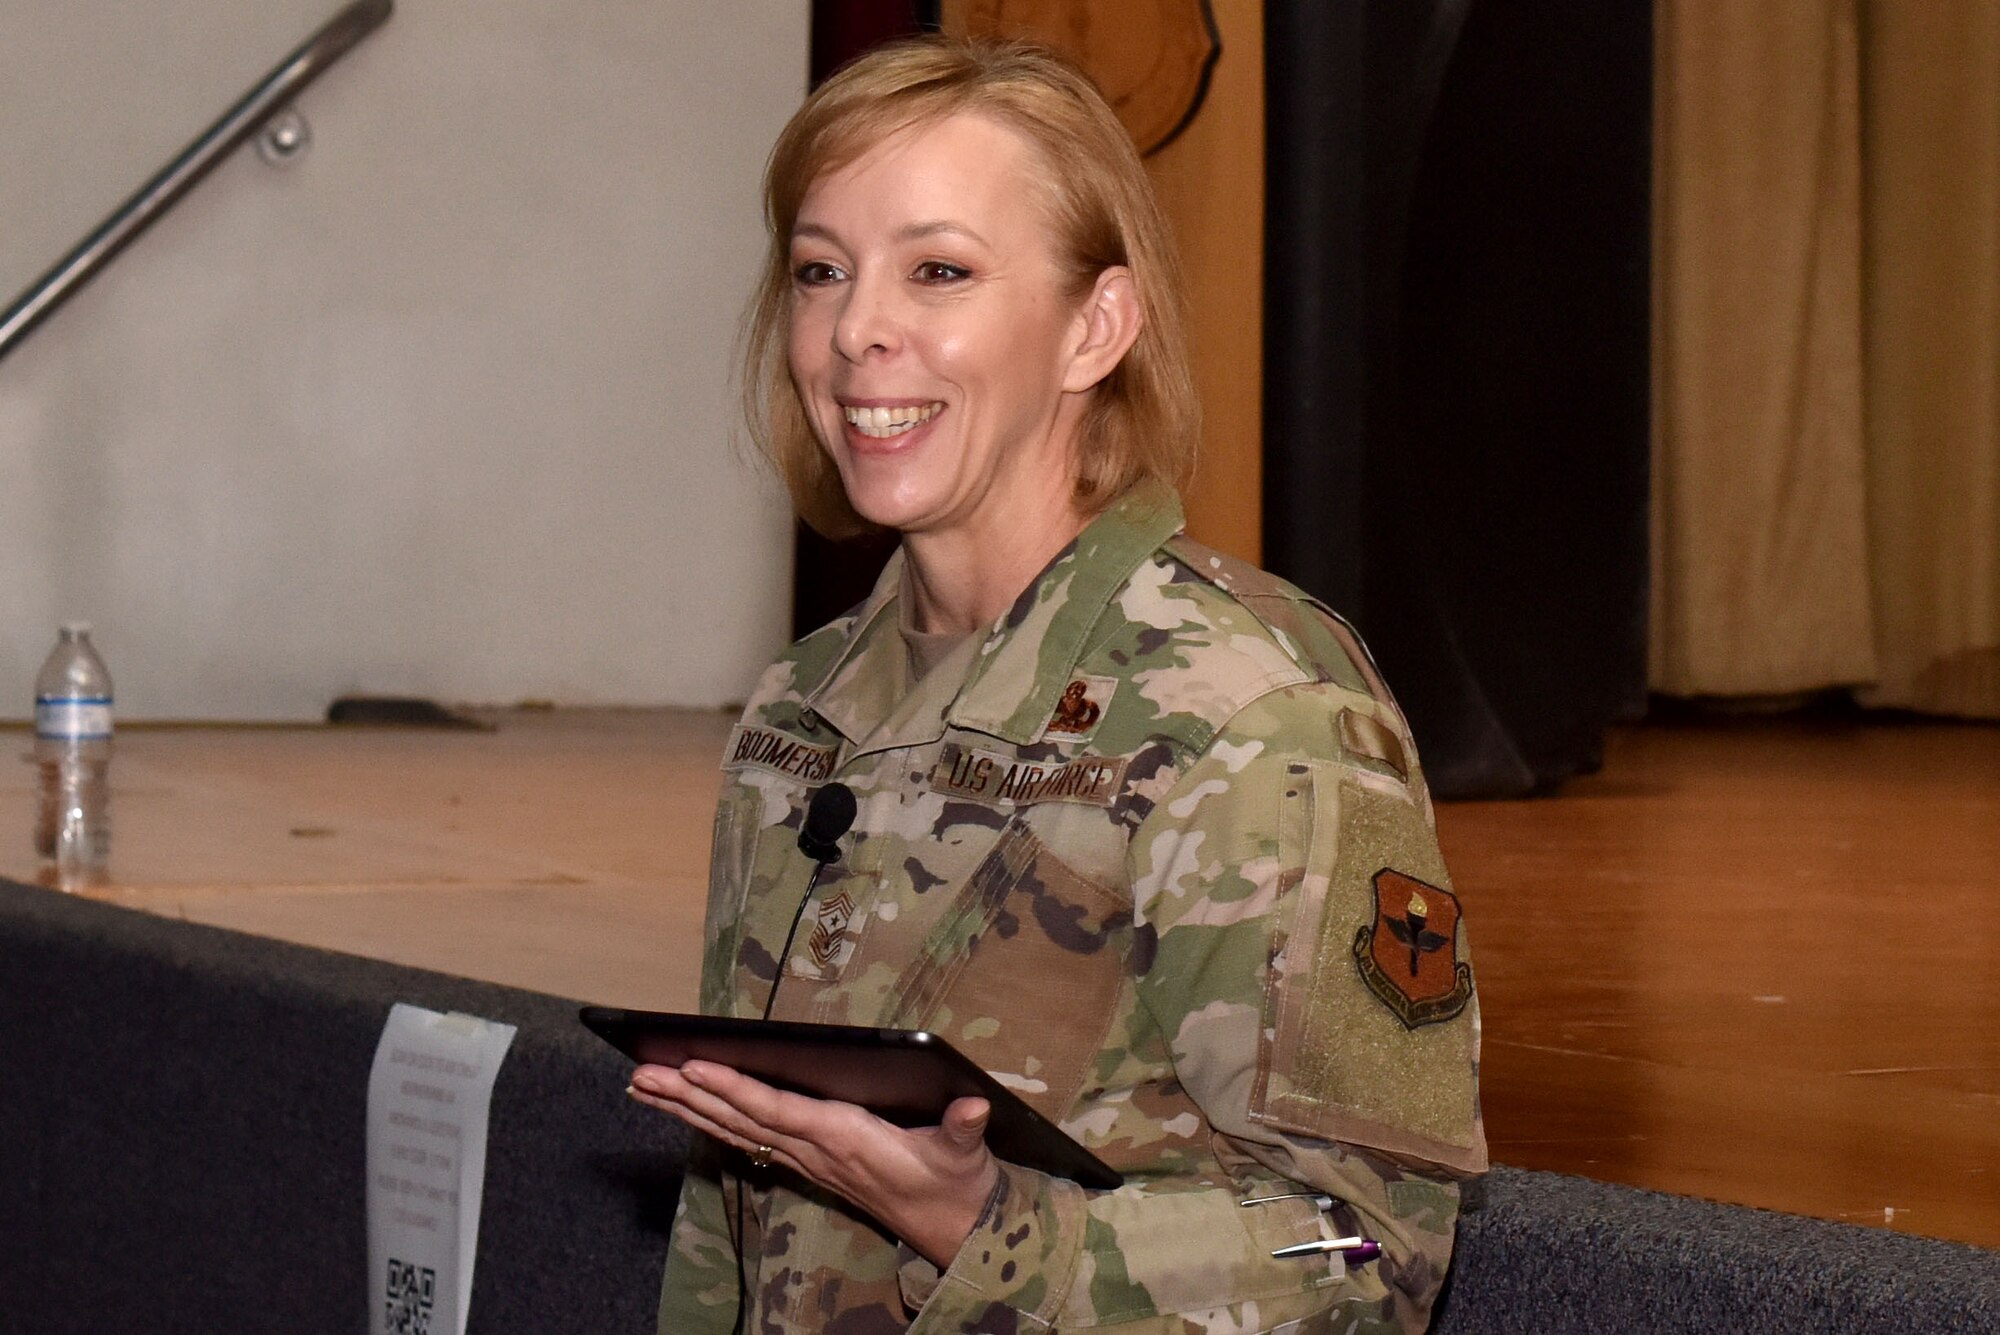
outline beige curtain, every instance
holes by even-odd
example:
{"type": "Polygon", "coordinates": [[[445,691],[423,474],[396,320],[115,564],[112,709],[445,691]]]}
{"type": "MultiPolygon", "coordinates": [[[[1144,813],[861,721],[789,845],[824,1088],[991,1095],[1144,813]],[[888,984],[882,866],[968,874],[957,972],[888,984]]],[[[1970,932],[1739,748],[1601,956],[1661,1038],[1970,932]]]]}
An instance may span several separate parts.
{"type": "Polygon", "coordinates": [[[1858,686],[1869,703],[2000,718],[2000,0],[1761,0],[1755,5],[1659,0],[1656,140],[1655,531],[1652,672],[1655,688],[1682,695],[1782,695],[1838,685],[1858,686]]]}
{"type": "Polygon", "coordinates": [[[1877,683],[1869,701],[1950,714],[2000,717],[2000,0],[1873,0],[1863,7],[1866,365],[1869,521],[1877,628],[1877,683]]]}

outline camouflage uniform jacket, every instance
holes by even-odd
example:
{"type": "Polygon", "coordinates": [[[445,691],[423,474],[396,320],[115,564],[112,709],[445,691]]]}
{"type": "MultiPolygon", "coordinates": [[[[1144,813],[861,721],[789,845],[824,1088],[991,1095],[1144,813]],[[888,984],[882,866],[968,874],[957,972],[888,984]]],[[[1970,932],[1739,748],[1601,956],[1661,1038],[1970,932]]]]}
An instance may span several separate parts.
{"type": "Polygon", "coordinates": [[[1486,1166],[1475,1091],[1478,1023],[1465,944],[1407,729],[1351,631],[1288,584],[1185,539],[1172,497],[1140,492],[1093,521],[985,635],[913,684],[898,626],[899,557],[861,608],[797,643],[762,679],[726,749],[706,927],[703,1009],[752,1017],[762,1012],[810,868],[795,839],[810,793],[836,777],[859,797],[857,822],[804,909],[773,1011],[774,1018],[935,1029],[1126,1176],[1125,1187],[1100,1192],[1007,1163],[981,1222],[944,1275],[839,1200],[778,1169],[759,1173],[737,1155],[696,1162],[683,1189],[662,1295],[662,1335],[729,1332],[738,1309],[737,1192],[751,1331],[1329,1332],[1421,1329],[1446,1270],[1462,1178],[1486,1166]],[[1275,1247],[1354,1232],[1381,1240],[1382,1260],[1348,1267],[1338,1254],[1274,1260],[1275,1247]],[[1330,1215],[1298,1198],[1243,1208],[1244,1198],[1304,1189],[1337,1198],[1330,1215]]]}

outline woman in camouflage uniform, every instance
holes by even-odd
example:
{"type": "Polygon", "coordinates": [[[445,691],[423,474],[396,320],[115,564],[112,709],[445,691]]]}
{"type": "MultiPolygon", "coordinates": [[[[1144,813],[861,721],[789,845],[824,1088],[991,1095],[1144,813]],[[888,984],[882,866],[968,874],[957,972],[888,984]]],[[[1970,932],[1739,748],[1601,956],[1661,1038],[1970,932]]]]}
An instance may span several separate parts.
{"type": "Polygon", "coordinates": [[[712,1013],[935,1029],[1125,1175],[1126,1186],[1102,1192],[997,1159],[983,1145],[984,1101],[959,1100],[937,1128],[903,1131],[855,1107],[783,1093],[714,1064],[639,1068],[633,1094],[708,1133],[684,1186],[662,1298],[660,1330],[1245,1332],[1421,1329],[1447,1267],[1462,1180],[1486,1166],[1476,1101],[1477,1009],[1465,944],[1407,728],[1350,629],[1293,587],[1183,537],[1177,489],[1190,472],[1197,428],[1168,235],[1129,139],[1088,83],[1062,63],[1024,49],[923,42],[868,55],[817,91],[778,140],[765,184],[773,247],[749,334],[751,420],[807,519],[828,533],[894,528],[902,546],[864,605],[795,645],[762,678],[729,745],[714,846],[702,1003],[712,1013]],[[795,838],[812,791],[836,778],[859,797],[853,831],[803,907],[809,865],[795,838]],[[1380,1241],[1380,1259],[1308,1246],[1352,1234],[1380,1241]]]}

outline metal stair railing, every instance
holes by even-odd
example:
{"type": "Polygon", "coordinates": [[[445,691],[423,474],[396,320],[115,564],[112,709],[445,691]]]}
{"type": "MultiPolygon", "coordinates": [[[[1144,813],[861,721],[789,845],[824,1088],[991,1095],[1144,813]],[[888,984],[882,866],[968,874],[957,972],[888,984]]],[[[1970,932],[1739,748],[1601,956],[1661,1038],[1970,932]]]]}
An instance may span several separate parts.
{"type": "Polygon", "coordinates": [[[390,17],[394,0],[356,0],[342,8],[165,167],[122,204],[66,256],[31,285],[0,316],[0,355],[1,359],[232,152],[288,106],[314,80],[390,17]]]}

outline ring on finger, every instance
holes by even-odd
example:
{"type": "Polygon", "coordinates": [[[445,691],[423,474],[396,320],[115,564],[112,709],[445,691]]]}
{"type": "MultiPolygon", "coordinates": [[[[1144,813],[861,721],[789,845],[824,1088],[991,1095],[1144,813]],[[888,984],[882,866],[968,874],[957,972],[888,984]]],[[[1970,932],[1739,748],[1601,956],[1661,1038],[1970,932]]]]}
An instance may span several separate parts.
{"type": "Polygon", "coordinates": [[[759,1169],[768,1168],[771,1164],[774,1150],[772,1146],[765,1144],[758,1144],[749,1153],[750,1161],[759,1169]]]}

